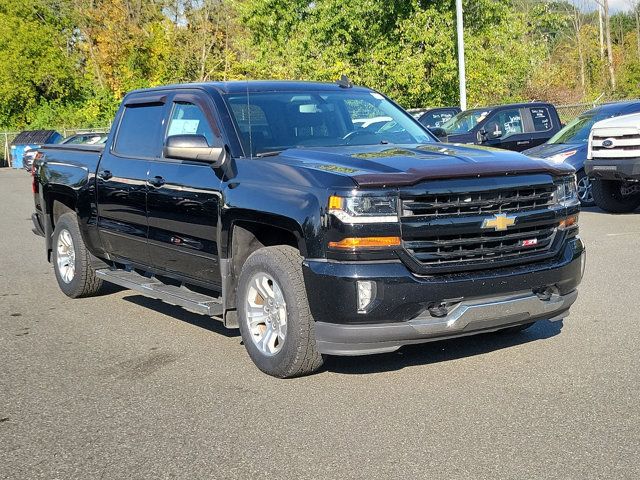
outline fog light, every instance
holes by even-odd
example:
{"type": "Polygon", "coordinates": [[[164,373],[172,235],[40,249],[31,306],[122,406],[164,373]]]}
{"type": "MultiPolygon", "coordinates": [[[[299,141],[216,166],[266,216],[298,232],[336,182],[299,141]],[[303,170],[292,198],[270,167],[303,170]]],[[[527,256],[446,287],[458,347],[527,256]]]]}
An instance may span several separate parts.
{"type": "Polygon", "coordinates": [[[371,303],[375,298],[377,289],[375,281],[357,281],[358,312],[359,313],[366,313],[367,309],[371,303]]]}

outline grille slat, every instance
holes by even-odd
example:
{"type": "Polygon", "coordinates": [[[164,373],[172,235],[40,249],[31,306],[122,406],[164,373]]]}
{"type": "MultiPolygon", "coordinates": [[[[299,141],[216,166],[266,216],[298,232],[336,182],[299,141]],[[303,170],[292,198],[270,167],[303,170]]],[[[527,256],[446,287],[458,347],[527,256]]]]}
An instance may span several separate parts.
{"type": "Polygon", "coordinates": [[[456,250],[450,251],[440,251],[432,253],[423,253],[418,250],[414,250],[415,257],[422,261],[453,260],[451,259],[460,260],[468,259],[471,257],[481,257],[485,258],[500,256],[507,253],[518,252],[522,253],[537,249],[545,248],[553,241],[550,236],[545,239],[539,240],[535,247],[524,247],[518,244],[506,246],[503,242],[498,242],[498,245],[493,247],[480,246],[479,248],[471,249],[465,249],[461,244],[456,250]]]}
{"type": "Polygon", "coordinates": [[[448,196],[443,194],[418,196],[411,199],[403,199],[403,216],[430,216],[434,217],[455,215],[457,216],[481,214],[497,214],[512,211],[523,211],[551,206],[553,202],[554,185],[545,186],[527,187],[502,191],[471,193],[462,195],[454,194],[448,196]]]}
{"type": "Polygon", "coordinates": [[[414,240],[404,242],[405,247],[409,249],[434,248],[440,248],[461,245],[468,245],[489,243],[499,241],[520,240],[534,238],[540,239],[552,235],[554,231],[553,227],[544,229],[524,229],[515,233],[505,232],[495,232],[495,235],[482,234],[470,237],[458,236],[458,238],[437,237],[431,240],[414,240]]]}
{"type": "Polygon", "coordinates": [[[557,219],[553,213],[555,184],[545,184],[527,185],[491,190],[474,191],[470,188],[462,192],[425,194],[419,193],[402,200],[403,247],[426,271],[441,272],[493,267],[498,265],[522,263],[542,258],[551,251],[557,237],[557,219]],[[503,231],[498,231],[482,228],[483,220],[497,215],[522,212],[516,224],[503,231]]]}

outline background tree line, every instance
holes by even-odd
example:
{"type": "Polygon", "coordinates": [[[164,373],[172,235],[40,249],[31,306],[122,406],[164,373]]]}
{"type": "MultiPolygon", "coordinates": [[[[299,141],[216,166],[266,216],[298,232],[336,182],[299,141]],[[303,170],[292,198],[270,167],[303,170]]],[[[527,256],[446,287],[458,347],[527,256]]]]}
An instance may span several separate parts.
{"type": "MultiPolygon", "coordinates": [[[[377,88],[406,107],[458,104],[454,0],[319,0],[312,2],[308,0],[0,0],[0,129],[76,126],[104,126],[109,123],[123,94],[131,89],[178,82],[255,78],[297,79],[334,81],[344,72],[357,83],[377,88]]],[[[604,95],[610,98],[640,96],[640,12],[636,2],[629,0],[630,11],[609,16],[601,9],[589,10],[605,0],[559,1],[521,0],[465,0],[465,31],[469,105],[538,99],[562,103],[585,101],[604,95]]]]}

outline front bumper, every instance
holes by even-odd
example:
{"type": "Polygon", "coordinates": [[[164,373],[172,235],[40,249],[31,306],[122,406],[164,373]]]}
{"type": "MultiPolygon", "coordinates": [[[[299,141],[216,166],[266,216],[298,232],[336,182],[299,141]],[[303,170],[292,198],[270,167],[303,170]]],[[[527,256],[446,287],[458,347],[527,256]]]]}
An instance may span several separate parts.
{"type": "Polygon", "coordinates": [[[485,332],[539,320],[558,320],[566,316],[577,295],[576,288],[581,280],[585,263],[585,252],[581,239],[575,238],[566,244],[560,256],[552,261],[512,267],[448,275],[418,276],[412,274],[401,262],[342,263],[306,260],[303,268],[311,312],[316,320],[315,331],[319,350],[323,353],[338,355],[355,355],[393,351],[403,345],[485,332]],[[357,280],[371,280],[376,282],[376,297],[365,314],[357,313],[356,284],[357,280]],[[445,316],[432,316],[433,305],[448,304],[445,316]],[[549,299],[542,299],[537,295],[543,291],[554,292],[549,299]]]}
{"type": "Polygon", "coordinates": [[[589,176],[606,180],[620,180],[627,181],[640,180],[640,159],[600,159],[596,160],[587,160],[585,164],[585,171],[589,176]]]}

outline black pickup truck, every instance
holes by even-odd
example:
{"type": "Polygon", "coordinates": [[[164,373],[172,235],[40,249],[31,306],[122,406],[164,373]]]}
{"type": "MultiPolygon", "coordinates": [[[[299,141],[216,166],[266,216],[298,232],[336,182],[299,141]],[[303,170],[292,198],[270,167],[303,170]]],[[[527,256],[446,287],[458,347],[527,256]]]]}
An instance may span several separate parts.
{"type": "Polygon", "coordinates": [[[320,368],[325,355],[354,355],[394,351],[403,345],[497,330],[522,330],[538,320],[562,320],[576,298],[586,255],[577,228],[578,210],[574,171],[569,167],[529,158],[512,152],[439,143],[423,126],[393,102],[375,91],[346,84],[291,82],[230,82],[180,85],[131,92],[124,98],[105,146],[44,146],[34,169],[35,231],[45,237],[47,254],[62,292],[73,298],[96,294],[104,280],[221,320],[228,328],[239,328],[250,357],[263,372],[280,377],[302,375],[320,368]],[[353,119],[390,117],[386,128],[367,132],[354,126],[353,119]]]}

